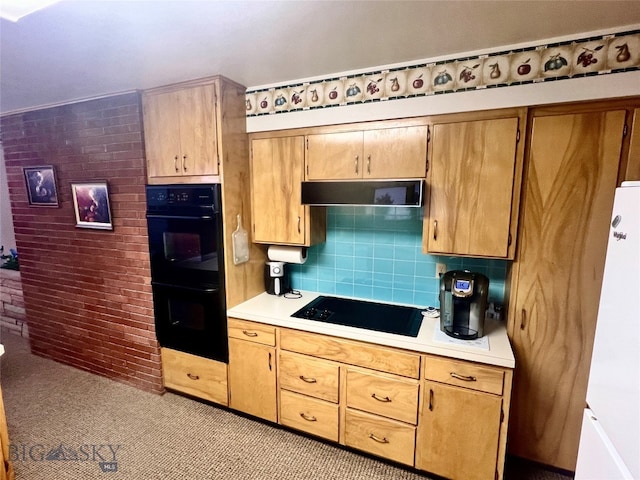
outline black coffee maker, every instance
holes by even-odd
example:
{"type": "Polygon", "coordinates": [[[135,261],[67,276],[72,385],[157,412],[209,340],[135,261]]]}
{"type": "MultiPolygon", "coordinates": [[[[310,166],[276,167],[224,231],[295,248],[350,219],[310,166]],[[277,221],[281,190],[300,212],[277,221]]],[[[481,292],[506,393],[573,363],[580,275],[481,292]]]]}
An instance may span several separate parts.
{"type": "Polygon", "coordinates": [[[454,338],[469,340],[482,337],[487,306],[487,301],[489,285],[489,280],[485,275],[464,270],[457,270],[447,272],[441,276],[439,297],[440,305],[440,330],[454,338]]]}
{"type": "Polygon", "coordinates": [[[265,290],[268,294],[280,296],[290,291],[289,279],[287,270],[286,269],[286,263],[277,261],[268,261],[265,265],[264,276],[265,286],[265,290]]]}

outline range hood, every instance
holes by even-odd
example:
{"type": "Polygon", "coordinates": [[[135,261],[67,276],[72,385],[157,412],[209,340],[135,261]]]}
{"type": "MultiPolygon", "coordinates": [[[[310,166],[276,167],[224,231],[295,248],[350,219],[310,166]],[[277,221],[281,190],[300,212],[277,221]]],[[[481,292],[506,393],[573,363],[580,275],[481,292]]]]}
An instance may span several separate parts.
{"type": "Polygon", "coordinates": [[[302,182],[302,204],[317,206],[338,206],[342,205],[361,206],[372,206],[421,207],[423,203],[424,179],[412,179],[410,180],[386,180],[354,181],[320,181],[302,182]]]}

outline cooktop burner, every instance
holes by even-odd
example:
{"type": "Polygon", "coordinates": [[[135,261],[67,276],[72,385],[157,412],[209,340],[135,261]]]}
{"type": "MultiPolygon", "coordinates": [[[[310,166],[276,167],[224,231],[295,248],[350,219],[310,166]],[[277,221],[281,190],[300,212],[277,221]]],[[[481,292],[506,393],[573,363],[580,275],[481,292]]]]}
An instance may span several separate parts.
{"type": "Polygon", "coordinates": [[[422,320],[421,310],[417,308],[327,296],[320,296],[292,315],[294,317],[377,331],[414,337],[418,335],[422,320]]]}

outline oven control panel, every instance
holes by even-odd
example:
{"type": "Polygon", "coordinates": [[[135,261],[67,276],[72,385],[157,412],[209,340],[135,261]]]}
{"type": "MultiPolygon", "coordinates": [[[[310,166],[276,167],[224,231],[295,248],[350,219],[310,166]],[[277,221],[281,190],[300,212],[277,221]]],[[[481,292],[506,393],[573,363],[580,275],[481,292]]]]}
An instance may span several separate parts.
{"type": "Polygon", "coordinates": [[[215,211],[218,211],[220,202],[219,185],[214,184],[210,185],[148,185],[146,188],[147,211],[169,210],[178,208],[201,207],[213,207],[215,211]]]}

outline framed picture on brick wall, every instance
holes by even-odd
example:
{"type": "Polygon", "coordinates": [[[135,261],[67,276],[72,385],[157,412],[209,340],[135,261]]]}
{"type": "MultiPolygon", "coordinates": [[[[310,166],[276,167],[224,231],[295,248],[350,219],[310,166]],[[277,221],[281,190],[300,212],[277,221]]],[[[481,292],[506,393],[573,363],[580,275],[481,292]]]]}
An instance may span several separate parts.
{"type": "Polygon", "coordinates": [[[81,228],[85,228],[109,230],[113,229],[109,200],[107,182],[92,182],[90,183],[73,183],[71,184],[76,222],[76,227],[81,228]]]}
{"type": "Polygon", "coordinates": [[[23,170],[25,178],[28,200],[30,206],[42,206],[59,207],[58,195],[55,171],[53,166],[38,166],[36,167],[24,167],[23,170]]]}

